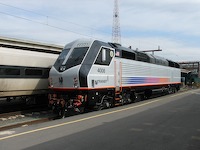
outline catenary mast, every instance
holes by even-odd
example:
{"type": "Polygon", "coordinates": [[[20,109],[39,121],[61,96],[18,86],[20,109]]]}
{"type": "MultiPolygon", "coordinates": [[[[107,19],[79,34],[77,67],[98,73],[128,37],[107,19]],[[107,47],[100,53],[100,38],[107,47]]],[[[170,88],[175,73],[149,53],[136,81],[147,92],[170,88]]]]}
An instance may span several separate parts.
{"type": "Polygon", "coordinates": [[[112,35],[112,41],[113,43],[117,43],[121,44],[121,35],[120,28],[119,13],[118,0],[114,0],[114,5],[113,16],[113,20],[112,35]]]}

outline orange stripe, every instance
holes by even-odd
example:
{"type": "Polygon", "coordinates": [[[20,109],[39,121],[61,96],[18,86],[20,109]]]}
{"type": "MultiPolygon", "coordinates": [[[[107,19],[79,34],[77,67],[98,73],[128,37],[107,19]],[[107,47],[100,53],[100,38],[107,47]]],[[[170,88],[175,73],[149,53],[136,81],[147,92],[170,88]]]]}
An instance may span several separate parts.
{"type": "MultiPolygon", "coordinates": [[[[49,87],[49,89],[61,91],[66,91],[81,90],[89,90],[102,89],[115,88],[115,86],[105,86],[103,87],[89,88],[85,87],[77,88],[58,88],[60,87],[56,88],[57,87],[53,88],[55,87],[49,87]]],[[[151,84],[137,84],[125,86],[122,86],[122,88],[129,87],[129,88],[134,87],[150,86],[160,86],[172,84],[181,84],[181,82],[167,82],[169,83],[165,83],[151,84]]]]}
{"type": "Polygon", "coordinates": [[[160,78],[159,81],[159,83],[164,83],[169,82],[169,78],[160,78]]]}

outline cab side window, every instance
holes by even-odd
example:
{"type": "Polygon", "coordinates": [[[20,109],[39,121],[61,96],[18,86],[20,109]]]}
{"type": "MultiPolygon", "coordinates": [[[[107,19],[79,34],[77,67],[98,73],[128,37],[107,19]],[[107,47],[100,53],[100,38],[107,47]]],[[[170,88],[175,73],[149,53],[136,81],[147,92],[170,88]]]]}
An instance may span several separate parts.
{"type": "Polygon", "coordinates": [[[114,51],[107,48],[101,48],[101,49],[95,62],[95,64],[102,65],[107,65],[108,66],[109,65],[111,61],[114,56],[114,51]]]}

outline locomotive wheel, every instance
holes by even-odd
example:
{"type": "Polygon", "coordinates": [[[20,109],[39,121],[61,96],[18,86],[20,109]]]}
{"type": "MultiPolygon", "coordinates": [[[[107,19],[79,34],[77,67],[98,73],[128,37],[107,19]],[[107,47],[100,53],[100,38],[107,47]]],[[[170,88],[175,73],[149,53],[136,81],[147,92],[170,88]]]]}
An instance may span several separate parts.
{"type": "Polygon", "coordinates": [[[53,112],[56,116],[56,118],[64,118],[65,116],[65,109],[63,109],[57,106],[53,106],[52,109],[53,107],[53,112]]]}
{"type": "Polygon", "coordinates": [[[96,105],[96,109],[94,110],[99,110],[97,111],[107,108],[111,107],[110,106],[109,102],[105,101],[101,104],[100,105],[96,105]]]}
{"type": "Polygon", "coordinates": [[[122,105],[127,104],[129,104],[133,102],[133,100],[131,98],[131,94],[129,93],[124,93],[122,97],[122,105]]]}
{"type": "Polygon", "coordinates": [[[133,103],[137,102],[137,99],[138,97],[135,92],[131,92],[130,95],[130,99],[132,104],[133,103]]]}
{"type": "Polygon", "coordinates": [[[61,108],[59,112],[59,117],[61,118],[65,118],[65,109],[63,108],[61,108]]]}
{"type": "Polygon", "coordinates": [[[177,88],[175,87],[173,87],[173,93],[176,93],[177,92],[177,88]]]}
{"type": "Polygon", "coordinates": [[[145,90],[144,97],[145,99],[149,99],[152,95],[152,90],[145,90]]]}
{"type": "Polygon", "coordinates": [[[79,108],[74,108],[74,111],[78,113],[80,113],[80,114],[85,112],[85,107],[77,107],[79,108]]]}
{"type": "Polygon", "coordinates": [[[107,95],[103,95],[101,99],[101,102],[97,104],[96,103],[95,110],[101,110],[105,108],[109,108],[113,105],[110,103],[109,103],[107,95]]]}
{"type": "Polygon", "coordinates": [[[96,105],[94,108],[94,110],[98,111],[103,109],[103,106],[101,105],[96,105]]]}

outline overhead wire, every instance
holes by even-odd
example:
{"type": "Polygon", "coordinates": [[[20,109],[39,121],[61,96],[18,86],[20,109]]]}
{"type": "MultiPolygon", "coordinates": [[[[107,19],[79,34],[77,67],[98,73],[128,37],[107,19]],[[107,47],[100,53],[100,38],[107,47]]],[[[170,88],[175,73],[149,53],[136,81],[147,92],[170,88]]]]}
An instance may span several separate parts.
{"type": "MultiPolygon", "coordinates": [[[[105,33],[109,35],[112,35],[112,33],[109,33],[102,30],[98,30],[94,28],[87,26],[86,26],[79,24],[73,22],[67,21],[66,20],[51,16],[42,14],[40,13],[38,13],[34,11],[21,8],[11,5],[10,5],[0,2],[0,5],[4,5],[4,6],[13,8],[27,12],[28,12],[41,16],[45,17],[47,19],[46,23],[37,21],[27,18],[19,16],[4,12],[1,11],[0,13],[6,15],[11,16],[16,18],[21,19],[32,22],[43,25],[56,29],[64,31],[73,33],[79,35],[88,37],[93,38],[94,38],[94,36],[86,34],[84,34],[77,32],[73,30],[69,30],[64,28],[49,24],[48,20],[51,19],[60,21],[75,25],[81,27],[89,29],[92,31],[98,31],[98,32],[100,31],[101,33],[105,33]]],[[[156,43],[149,42],[147,42],[153,44],[154,46],[155,44],[156,43]]],[[[127,39],[125,40],[122,41],[127,41],[127,39]]],[[[128,40],[128,42],[129,41],[131,40],[128,40]]],[[[98,39],[100,39],[99,37],[98,39]]],[[[102,38],[101,40],[103,40],[102,38]]],[[[148,41],[144,41],[146,42],[148,41]]]]}
{"type": "Polygon", "coordinates": [[[79,33],[71,30],[69,30],[59,27],[44,23],[30,19],[26,18],[11,14],[3,12],[0,12],[2,14],[14,17],[28,21],[40,24],[48,26],[52,28],[53,28],[65,31],[73,33],[84,36],[91,37],[92,37],[92,36],[84,34],[79,33]]]}
{"type": "MultiPolygon", "coordinates": [[[[24,11],[28,12],[41,16],[45,17],[47,19],[46,23],[47,22],[46,24],[41,22],[35,21],[31,19],[26,19],[28,18],[21,17],[7,13],[3,12],[0,12],[0,13],[12,16],[17,18],[22,19],[29,21],[36,22],[34,23],[39,23],[43,25],[44,25],[58,29],[70,32],[77,34],[82,35],[89,37],[93,37],[95,36],[84,35],[86,34],[81,34],[77,32],[71,30],[67,30],[63,28],[55,26],[49,24],[48,21],[50,19],[52,19],[64,22],[75,25],[81,27],[89,29],[92,31],[98,31],[98,32],[100,31],[101,33],[105,33],[109,35],[112,35],[111,31],[110,33],[109,33],[102,30],[98,30],[94,28],[87,26],[86,26],[79,24],[73,22],[67,21],[66,20],[51,16],[42,14],[41,13],[37,13],[37,12],[21,8],[11,5],[10,5],[0,2],[0,5],[2,5],[13,8],[24,11]]],[[[127,41],[126,39],[125,41],[127,41]]]]}
{"type": "Polygon", "coordinates": [[[55,20],[64,22],[75,25],[81,27],[89,29],[93,31],[100,31],[102,33],[110,34],[112,33],[104,32],[106,31],[96,29],[89,26],[87,26],[76,23],[68,21],[64,20],[66,19],[62,19],[52,16],[46,15],[39,13],[37,13],[37,12],[25,9],[10,5],[0,2],[0,5],[5,5],[3,6],[11,7],[16,9],[21,10],[32,13],[37,15],[42,16],[46,18],[47,18],[47,25],[48,23],[49,18],[50,19],[54,19],[55,20]]]}

